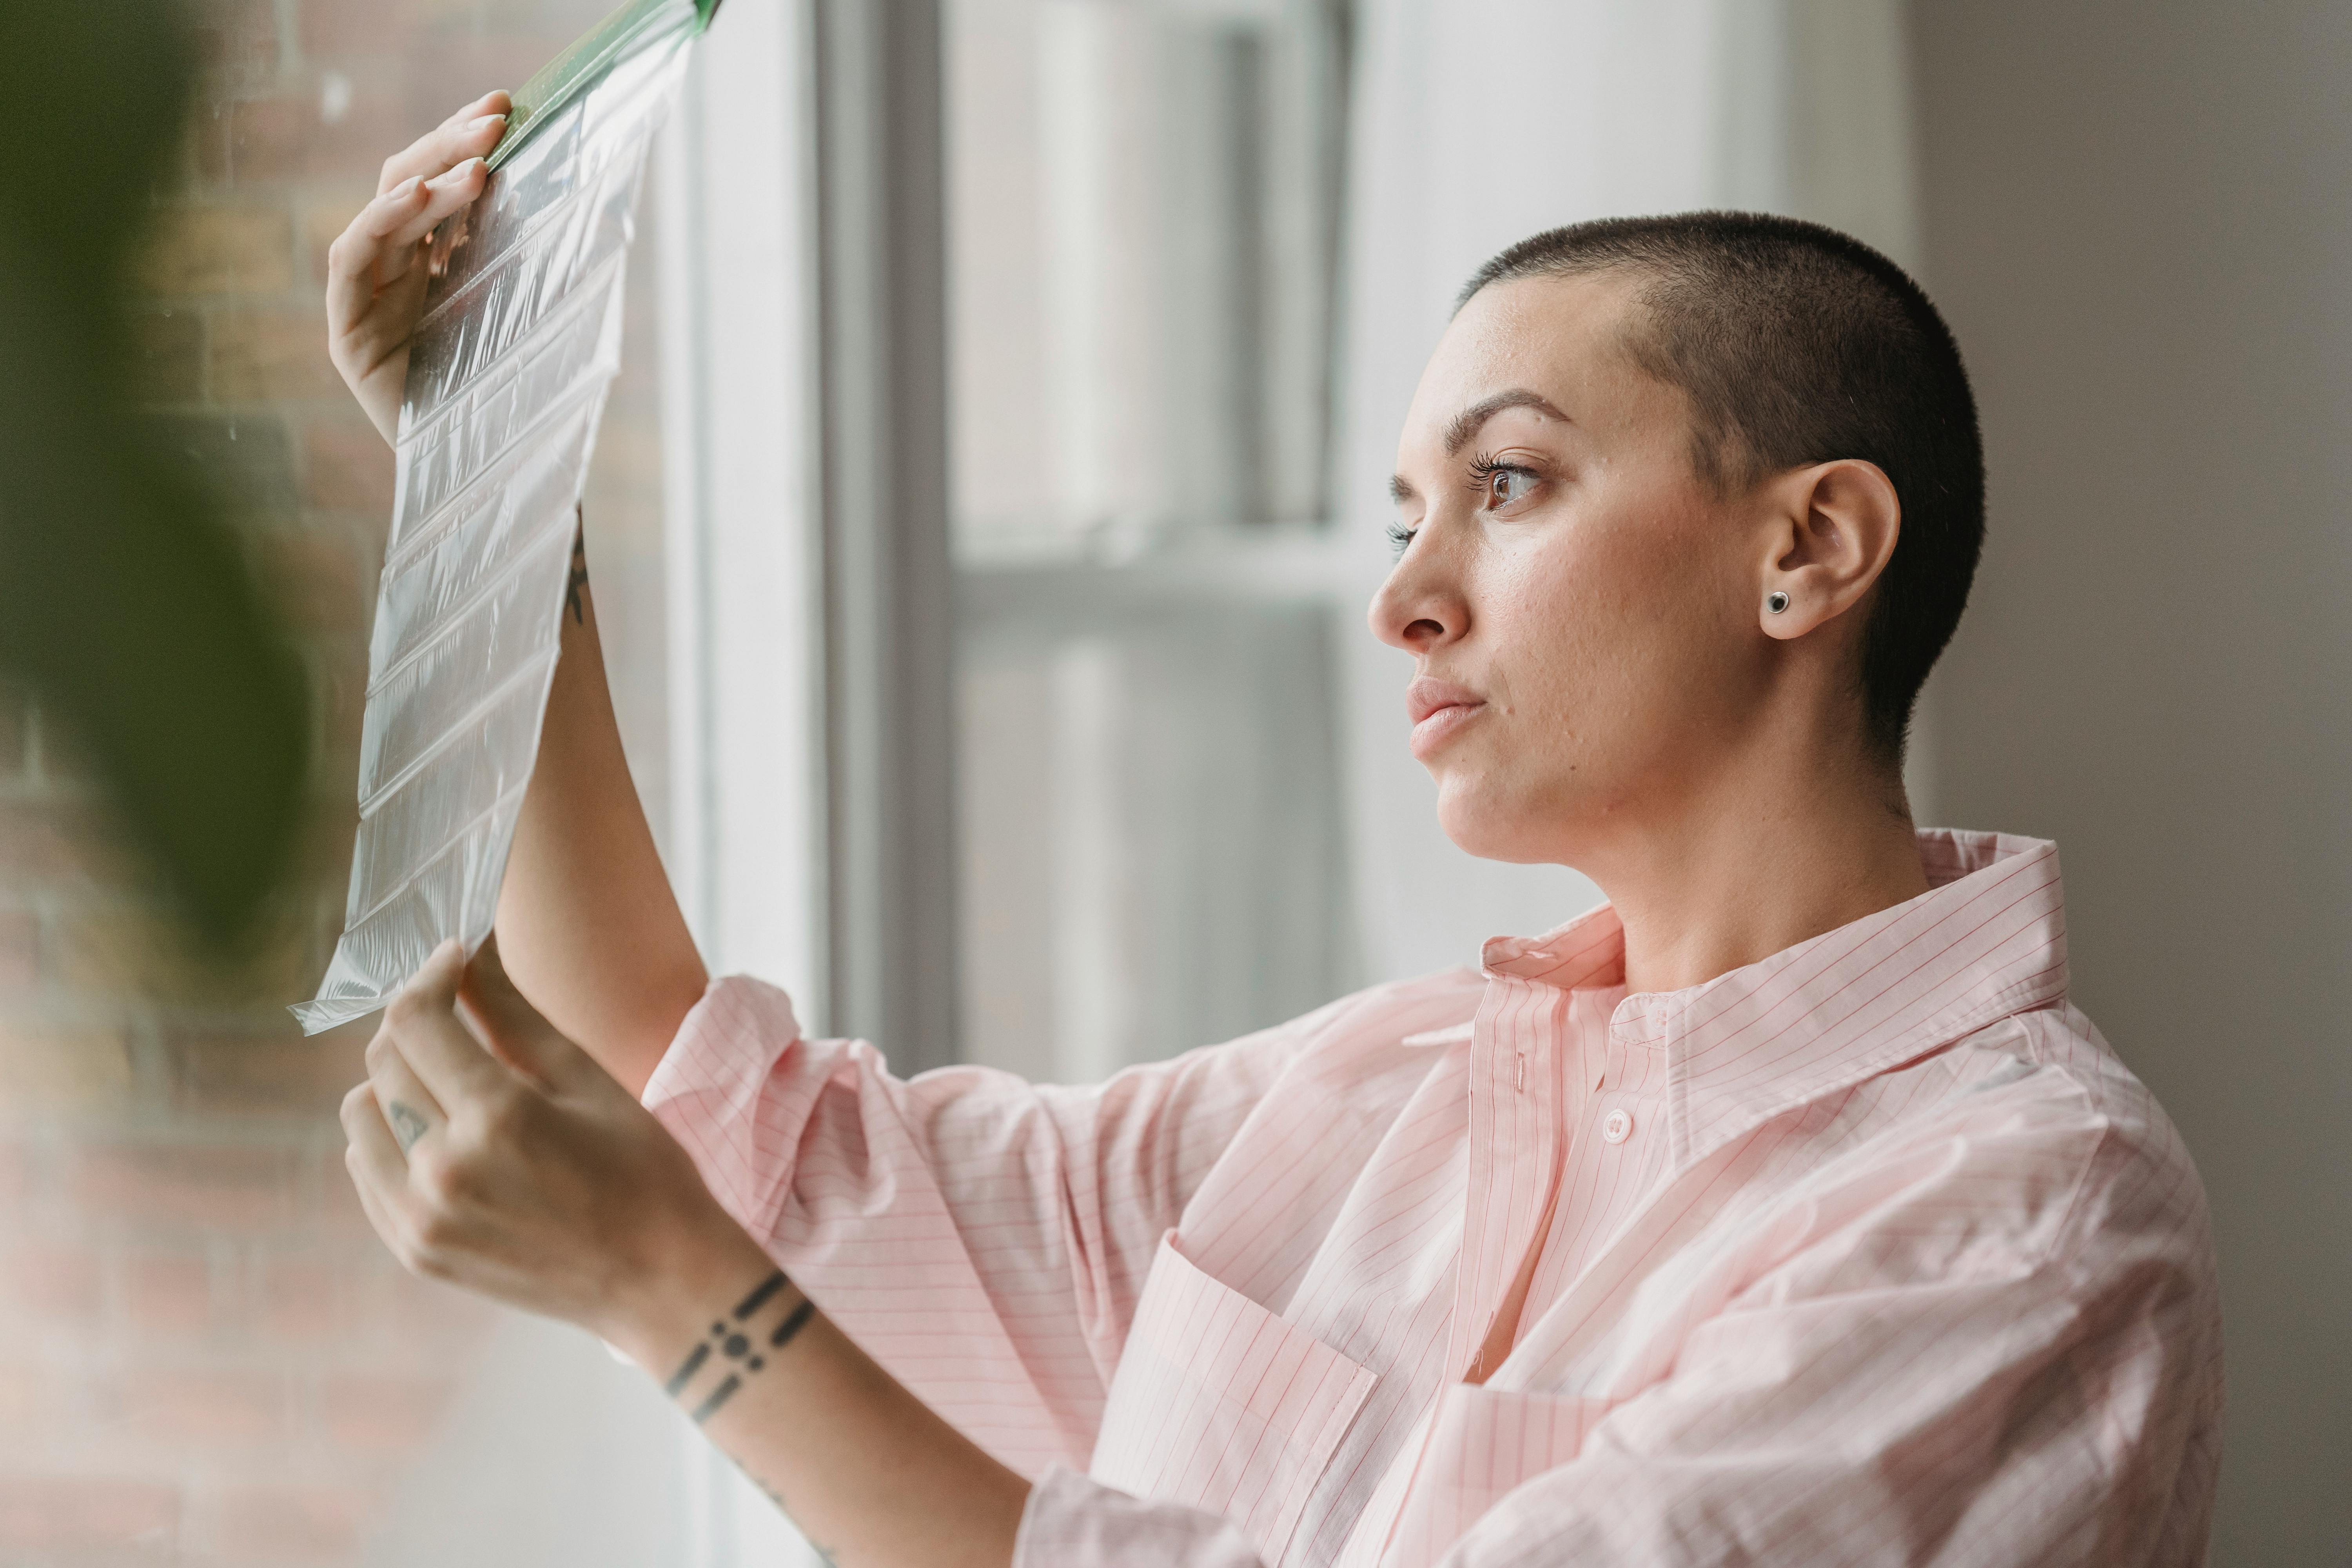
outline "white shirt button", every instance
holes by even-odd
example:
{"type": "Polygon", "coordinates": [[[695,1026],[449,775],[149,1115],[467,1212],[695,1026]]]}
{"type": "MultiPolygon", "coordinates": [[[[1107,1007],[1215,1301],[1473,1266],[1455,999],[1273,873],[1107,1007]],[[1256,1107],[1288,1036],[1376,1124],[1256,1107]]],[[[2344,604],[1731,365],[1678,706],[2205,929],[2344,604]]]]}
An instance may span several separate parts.
{"type": "Polygon", "coordinates": [[[1633,1119],[1627,1111],[1622,1109],[1615,1109],[1608,1113],[1602,1124],[1602,1132],[1606,1141],[1613,1144],[1624,1142],[1630,1135],[1633,1130],[1633,1119]]]}

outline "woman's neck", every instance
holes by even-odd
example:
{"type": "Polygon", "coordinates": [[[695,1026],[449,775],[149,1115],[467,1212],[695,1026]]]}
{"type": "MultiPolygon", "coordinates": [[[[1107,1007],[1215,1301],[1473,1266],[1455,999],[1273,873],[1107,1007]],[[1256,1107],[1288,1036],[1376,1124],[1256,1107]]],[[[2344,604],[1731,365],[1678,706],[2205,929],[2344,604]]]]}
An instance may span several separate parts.
{"type": "Polygon", "coordinates": [[[1627,987],[1633,992],[1666,992],[1694,986],[1929,890],[1900,780],[1887,769],[1845,763],[1822,766],[1805,756],[1761,755],[1730,770],[1708,770],[1711,783],[1609,847],[1606,865],[1592,868],[1624,927],[1627,987]]]}

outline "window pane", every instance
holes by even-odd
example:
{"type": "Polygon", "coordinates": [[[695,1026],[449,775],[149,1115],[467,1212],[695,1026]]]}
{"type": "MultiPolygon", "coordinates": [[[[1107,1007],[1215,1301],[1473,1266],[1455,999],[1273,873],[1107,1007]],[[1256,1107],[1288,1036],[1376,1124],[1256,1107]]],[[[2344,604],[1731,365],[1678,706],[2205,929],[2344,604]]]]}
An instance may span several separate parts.
{"type": "Polygon", "coordinates": [[[1331,275],[1340,122],[1339,10],[1325,0],[1203,4],[1174,0],[950,0],[947,7],[955,512],[959,545],[966,551],[1063,549],[1104,533],[1127,540],[1201,522],[1318,521],[1322,517],[1331,275]]]}
{"type": "Polygon", "coordinates": [[[1170,597],[1089,616],[1055,605],[984,628],[966,639],[962,674],[966,1056],[1045,1081],[1096,1082],[1130,1062],[1155,1059],[1305,1013],[1339,993],[1353,973],[1353,945],[1344,921],[1346,846],[1336,796],[1330,616],[1321,604],[1225,603],[1170,597]]]}

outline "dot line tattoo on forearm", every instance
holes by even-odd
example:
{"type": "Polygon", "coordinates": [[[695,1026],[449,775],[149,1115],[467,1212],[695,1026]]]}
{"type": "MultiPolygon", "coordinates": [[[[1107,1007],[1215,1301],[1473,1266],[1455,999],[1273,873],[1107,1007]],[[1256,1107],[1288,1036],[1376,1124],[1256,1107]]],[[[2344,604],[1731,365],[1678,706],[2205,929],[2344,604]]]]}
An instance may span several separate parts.
{"type": "Polygon", "coordinates": [[[394,1100],[387,1105],[386,1114],[403,1153],[408,1152],[429,1129],[429,1124],[422,1115],[404,1102],[394,1100]]]}
{"type": "Polygon", "coordinates": [[[772,1273],[735,1306],[730,1320],[714,1321],[706,1338],[696,1345],[666,1384],[666,1392],[674,1401],[683,1394],[715,1357],[725,1369],[725,1376],[693,1409],[690,1418],[698,1425],[706,1422],[743,1387],[745,1379],[764,1370],[768,1361],[802,1331],[815,1312],[815,1303],[804,1296],[765,1338],[764,1347],[758,1345],[759,1332],[749,1328],[749,1321],[790,1285],[781,1269],[772,1273]]]}

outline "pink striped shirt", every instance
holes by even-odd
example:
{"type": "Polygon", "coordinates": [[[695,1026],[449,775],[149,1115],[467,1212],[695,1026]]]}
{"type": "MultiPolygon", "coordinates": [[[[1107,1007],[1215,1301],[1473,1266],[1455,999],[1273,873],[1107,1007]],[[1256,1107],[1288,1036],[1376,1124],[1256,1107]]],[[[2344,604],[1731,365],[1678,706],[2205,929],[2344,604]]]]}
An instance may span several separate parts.
{"type": "Polygon", "coordinates": [[[740,978],[718,982],[689,1018],[646,1092],[721,1199],[841,1325],[920,1395],[1036,1485],[1022,1524],[1018,1564],[1286,1565],[2193,1563],[2202,1561],[2219,1454],[2222,1359],[2213,1260],[2200,1182],[2170,1122],[2068,1000],[2056,847],[1993,835],[1921,834],[1932,891],[1699,986],[1669,994],[1623,994],[1622,931],[1605,907],[1541,938],[1489,942],[1481,966],[1375,988],[1265,1032],[1080,1088],[1045,1087],[971,1067],[896,1080],[869,1044],[803,1039],[782,994],[740,978]],[[1496,1317],[1524,1279],[1524,1310],[1496,1317]]]}

